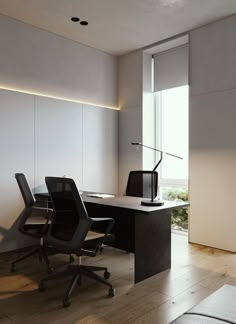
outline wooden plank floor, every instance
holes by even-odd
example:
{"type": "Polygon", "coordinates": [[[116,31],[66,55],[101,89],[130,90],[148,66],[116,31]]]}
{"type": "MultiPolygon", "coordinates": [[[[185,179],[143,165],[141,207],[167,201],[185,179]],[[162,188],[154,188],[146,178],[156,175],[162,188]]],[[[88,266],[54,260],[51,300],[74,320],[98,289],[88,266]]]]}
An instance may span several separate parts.
{"type": "MultiPolygon", "coordinates": [[[[127,323],[138,324],[166,324],[203,299],[226,283],[236,285],[236,254],[192,244],[188,244],[186,235],[172,234],[172,268],[135,285],[133,283],[133,255],[107,247],[102,254],[95,258],[85,258],[82,262],[108,266],[112,274],[111,280],[116,290],[116,298],[107,298],[107,288],[86,278],[82,281],[82,286],[75,288],[71,299],[72,303],[69,308],[62,308],[61,299],[68,283],[67,279],[50,281],[46,286],[46,291],[40,293],[37,289],[37,283],[45,274],[43,264],[39,262],[38,257],[32,257],[18,265],[16,273],[10,273],[10,262],[16,257],[16,253],[7,254],[0,256],[0,323],[55,323],[104,324],[108,323],[119,324],[127,323]]],[[[62,270],[68,258],[62,255],[51,256],[51,261],[56,269],[62,270]]]]}

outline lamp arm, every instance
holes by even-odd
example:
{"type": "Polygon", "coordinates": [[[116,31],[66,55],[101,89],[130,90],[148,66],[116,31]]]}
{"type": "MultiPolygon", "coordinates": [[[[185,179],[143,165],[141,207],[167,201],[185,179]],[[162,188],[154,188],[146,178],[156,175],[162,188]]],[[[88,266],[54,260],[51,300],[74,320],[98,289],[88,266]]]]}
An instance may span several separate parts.
{"type": "Polygon", "coordinates": [[[161,151],[160,150],[161,156],[158,162],[154,168],[152,172],[154,173],[155,171],[162,161],[163,157],[163,152],[161,151]]]}
{"type": "MultiPolygon", "coordinates": [[[[150,149],[158,152],[163,153],[170,156],[180,159],[184,159],[181,157],[176,155],[166,152],[163,151],[149,146],[145,145],[141,143],[136,144],[150,149]]],[[[161,158],[162,160],[162,157],[161,158]]]]}
{"type": "Polygon", "coordinates": [[[158,162],[152,171],[151,184],[151,201],[153,202],[155,197],[154,196],[154,175],[155,171],[160,164],[163,158],[163,152],[161,151],[160,150],[161,156],[158,162]]]}

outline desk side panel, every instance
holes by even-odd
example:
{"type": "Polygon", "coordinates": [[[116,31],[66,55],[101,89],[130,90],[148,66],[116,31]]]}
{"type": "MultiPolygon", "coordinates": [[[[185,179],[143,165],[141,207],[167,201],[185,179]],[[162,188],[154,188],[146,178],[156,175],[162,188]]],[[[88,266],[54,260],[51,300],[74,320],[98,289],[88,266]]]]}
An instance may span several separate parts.
{"type": "Polygon", "coordinates": [[[161,210],[150,213],[146,215],[136,213],[135,218],[135,283],[143,280],[160,272],[170,268],[171,266],[171,210],[170,209],[166,210],[161,210]]]}

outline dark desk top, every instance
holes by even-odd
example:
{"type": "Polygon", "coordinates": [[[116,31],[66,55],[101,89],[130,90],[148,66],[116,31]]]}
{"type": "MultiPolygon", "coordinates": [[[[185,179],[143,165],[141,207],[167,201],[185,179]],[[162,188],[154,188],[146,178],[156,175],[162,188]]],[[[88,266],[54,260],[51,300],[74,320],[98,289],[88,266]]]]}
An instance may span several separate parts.
{"type": "Polygon", "coordinates": [[[152,207],[146,206],[141,205],[141,201],[145,199],[144,198],[125,196],[117,196],[110,198],[99,198],[87,197],[89,196],[83,194],[82,197],[84,201],[85,202],[97,204],[102,205],[112,206],[116,207],[129,209],[134,210],[145,213],[149,213],[158,210],[173,209],[171,208],[185,207],[189,206],[189,203],[184,202],[168,201],[164,201],[164,205],[152,207]]]}
{"type": "MultiPolygon", "coordinates": [[[[83,192],[82,197],[84,202],[87,203],[91,203],[101,205],[111,206],[115,207],[122,208],[139,211],[139,212],[144,213],[148,213],[159,210],[163,210],[181,207],[185,207],[190,206],[188,202],[166,201],[164,201],[164,205],[152,207],[146,206],[141,205],[141,202],[144,198],[125,196],[117,196],[106,198],[102,198],[88,197],[89,192],[83,192]]],[[[41,197],[42,196],[47,197],[49,193],[39,193],[35,195],[41,197]]]]}

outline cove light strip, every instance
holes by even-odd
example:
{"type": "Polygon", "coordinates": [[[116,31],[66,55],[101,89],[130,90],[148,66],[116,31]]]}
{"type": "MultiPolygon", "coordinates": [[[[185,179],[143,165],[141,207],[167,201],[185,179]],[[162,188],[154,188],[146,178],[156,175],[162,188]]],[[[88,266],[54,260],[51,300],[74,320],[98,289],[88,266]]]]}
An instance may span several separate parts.
{"type": "Polygon", "coordinates": [[[109,106],[93,103],[85,102],[77,100],[54,96],[46,95],[42,93],[33,92],[20,89],[16,88],[11,88],[0,85],[0,89],[5,90],[13,91],[22,93],[27,94],[44,97],[54,99],[61,100],[69,102],[77,103],[94,106],[104,108],[116,110],[120,110],[120,108],[118,107],[109,106]]]}

